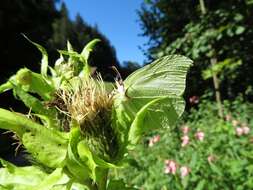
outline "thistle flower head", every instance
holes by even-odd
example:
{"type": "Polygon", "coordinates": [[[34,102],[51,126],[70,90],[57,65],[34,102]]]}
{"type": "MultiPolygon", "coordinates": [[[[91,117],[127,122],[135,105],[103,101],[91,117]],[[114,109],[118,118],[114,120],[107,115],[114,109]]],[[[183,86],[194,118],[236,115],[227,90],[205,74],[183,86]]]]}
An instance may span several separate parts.
{"type": "Polygon", "coordinates": [[[77,121],[80,127],[81,132],[83,135],[84,139],[89,146],[92,151],[106,160],[110,160],[116,157],[118,149],[117,136],[112,128],[111,123],[112,123],[111,118],[112,109],[113,101],[113,94],[108,92],[107,92],[105,84],[99,75],[97,80],[90,77],[80,80],[78,84],[74,87],[70,87],[70,89],[60,91],[58,94],[64,103],[66,110],[60,110],[68,116],[73,119],[77,121]]]}
{"type": "Polygon", "coordinates": [[[92,79],[94,78],[89,78],[85,80],[80,80],[80,82],[78,86],[69,90],[64,90],[60,92],[60,96],[64,102],[66,106],[68,111],[67,114],[77,121],[81,125],[89,121],[92,125],[92,123],[97,116],[102,112],[103,114],[111,111],[113,101],[113,96],[109,93],[106,90],[105,85],[101,77],[99,76],[98,80],[92,79]]]}

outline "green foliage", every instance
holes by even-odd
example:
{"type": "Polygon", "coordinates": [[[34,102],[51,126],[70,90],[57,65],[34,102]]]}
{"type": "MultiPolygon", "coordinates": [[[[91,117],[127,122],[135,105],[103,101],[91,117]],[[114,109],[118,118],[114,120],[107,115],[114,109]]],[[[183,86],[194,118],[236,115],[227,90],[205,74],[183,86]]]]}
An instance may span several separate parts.
{"type": "Polygon", "coordinates": [[[99,40],[95,39],[86,45],[80,53],[76,52],[68,41],[66,50],[59,50],[60,57],[52,68],[48,64],[47,53],[43,47],[29,40],[34,45],[41,51],[42,55],[40,74],[25,68],[21,69],[4,84],[0,86],[2,93],[8,90],[12,90],[15,97],[19,99],[31,110],[27,116],[19,113],[9,111],[4,109],[0,109],[0,128],[12,131],[29,154],[33,166],[19,168],[5,161],[1,161],[6,168],[1,169],[0,180],[2,189],[32,190],[39,189],[51,190],[62,189],[70,190],[79,189],[101,190],[132,189],[119,180],[110,180],[107,184],[108,169],[117,169],[124,166],[127,161],[127,154],[139,141],[144,134],[151,130],[164,127],[172,127],[184,111],[184,102],[182,98],[185,87],[185,78],[192,61],[184,56],[166,56],[136,71],[124,81],[118,80],[114,89],[114,84],[104,82],[99,74],[93,77],[92,67],[87,63],[92,51],[99,40]],[[34,178],[30,183],[31,175],[34,169],[35,174],[34,178]]]}
{"type": "Polygon", "coordinates": [[[244,101],[240,97],[231,103],[227,102],[224,103],[225,107],[226,118],[225,122],[216,115],[217,109],[215,104],[205,100],[203,100],[197,109],[193,109],[189,114],[185,114],[183,120],[178,124],[176,128],[169,129],[165,132],[164,130],[150,131],[149,135],[137,146],[135,151],[131,152],[131,157],[135,162],[119,172],[118,177],[123,178],[129,184],[133,184],[139,189],[145,189],[149,190],[158,189],[214,189],[252,189],[253,166],[252,162],[253,156],[253,145],[252,141],[253,135],[253,122],[252,118],[253,110],[253,105],[244,101]],[[177,169],[175,174],[169,173],[165,174],[166,160],[171,160],[175,162],[177,169]],[[190,169],[188,174],[183,177],[180,168],[185,165],[190,169]],[[189,143],[182,147],[182,137],[186,135],[189,137],[189,143]],[[242,128],[249,127],[249,130],[242,134],[237,133],[237,128],[242,128]],[[204,132],[204,137],[202,141],[197,139],[196,132],[204,132]],[[153,144],[150,141],[159,135],[160,139],[153,144]],[[183,127],[189,127],[189,132],[183,133],[183,127]]]}
{"type": "Polygon", "coordinates": [[[228,72],[233,72],[242,64],[241,60],[236,61],[232,59],[229,59],[229,58],[222,61],[221,61],[207,69],[203,71],[202,72],[202,76],[205,80],[211,78],[213,73],[217,74],[215,75],[221,74],[226,70],[230,71],[228,72]]]}
{"type": "Polygon", "coordinates": [[[206,10],[205,14],[201,13],[201,7],[199,1],[189,1],[185,2],[180,0],[167,1],[159,0],[151,0],[148,4],[144,4],[139,13],[144,36],[149,36],[149,40],[147,54],[151,59],[157,58],[165,55],[178,53],[183,54],[193,59],[195,64],[190,73],[187,94],[191,95],[196,94],[200,95],[212,87],[211,81],[205,81],[201,79],[202,73],[209,69],[208,79],[210,75],[210,58],[216,57],[218,61],[217,68],[211,68],[214,70],[219,70],[221,85],[222,98],[234,98],[240,93],[244,93],[249,86],[252,86],[252,77],[246,77],[251,75],[252,65],[251,63],[253,59],[251,55],[253,32],[250,21],[253,8],[251,2],[246,0],[238,1],[230,0],[225,2],[216,0],[204,0],[206,10]],[[242,63],[233,65],[238,61],[242,63]],[[223,66],[226,61],[226,67],[223,66]],[[236,69],[233,67],[236,65],[236,69]]]}

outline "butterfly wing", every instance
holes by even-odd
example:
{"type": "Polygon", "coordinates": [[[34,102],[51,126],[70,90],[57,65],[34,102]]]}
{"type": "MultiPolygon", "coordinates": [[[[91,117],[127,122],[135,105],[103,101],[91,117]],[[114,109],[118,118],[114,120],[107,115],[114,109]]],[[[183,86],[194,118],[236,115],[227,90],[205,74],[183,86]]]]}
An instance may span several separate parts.
{"type": "Polygon", "coordinates": [[[165,126],[170,126],[182,113],[184,109],[184,103],[182,96],[185,89],[186,74],[193,61],[181,55],[170,55],[159,59],[148,65],[147,65],[131,74],[124,82],[124,93],[119,94],[115,101],[115,108],[118,121],[118,125],[121,125],[121,131],[124,130],[128,133],[130,130],[130,136],[127,140],[135,144],[139,138],[132,137],[135,133],[139,136],[149,129],[159,128],[161,125],[165,126]],[[165,121],[169,119],[172,120],[165,125],[165,121]],[[155,123],[157,124],[151,127],[151,123],[155,123]]]}

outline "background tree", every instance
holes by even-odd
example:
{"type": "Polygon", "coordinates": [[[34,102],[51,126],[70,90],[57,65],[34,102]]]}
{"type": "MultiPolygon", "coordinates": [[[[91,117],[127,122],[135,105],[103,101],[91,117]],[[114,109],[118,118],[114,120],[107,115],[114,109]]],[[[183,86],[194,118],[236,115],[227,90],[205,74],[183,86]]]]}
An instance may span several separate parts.
{"type": "Polygon", "coordinates": [[[216,66],[216,71],[221,81],[220,87],[221,93],[223,98],[235,98],[239,93],[243,93],[244,96],[251,100],[253,79],[249,76],[253,69],[252,63],[253,59],[251,51],[253,47],[253,35],[252,22],[253,7],[251,1],[243,0],[230,0],[225,2],[216,0],[206,0],[205,5],[207,12],[202,16],[199,1],[186,1],[176,0],[172,1],[158,0],[150,0],[148,4],[144,4],[139,11],[140,21],[143,31],[143,35],[148,36],[150,40],[148,46],[147,53],[150,59],[161,56],[165,54],[170,54],[177,53],[186,55],[194,59],[195,64],[190,73],[188,83],[187,95],[203,95],[207,88],[211,89],[213,85],[211,80],[205,80],[202,78],[203,72],[210,68],[210,59],[215,57],[220,68],[218,73],[216,66]]]}
{"type": "MultiPolygon", "coordinates": [[[[64,3],[63,3],[59,12],[61,16],[53,22],[53,32],[50,42],[51,47],[57,47],[57,49],[65,49],[67,40],[70,41],[75,51],[81,52],[85,44],[86,44],[91,40],[97,38],[102,41],[96,46],[94,51],[91,53],[90,64],[97,68],[97,71],[102,73],[106,80],[113,80],[113,75],[112,71],[111,66],[115,66],[119,69],[119,64],[117,59],[115,50],[110,44],[109,40],[100,32],[96,26],[94,28],[86,23],[78,13],[74,21],[69,20],[68,11],[64,3]]],[[[58,57],[58,53],[53,51],[53,56],[54,60],[58,57]]]]}

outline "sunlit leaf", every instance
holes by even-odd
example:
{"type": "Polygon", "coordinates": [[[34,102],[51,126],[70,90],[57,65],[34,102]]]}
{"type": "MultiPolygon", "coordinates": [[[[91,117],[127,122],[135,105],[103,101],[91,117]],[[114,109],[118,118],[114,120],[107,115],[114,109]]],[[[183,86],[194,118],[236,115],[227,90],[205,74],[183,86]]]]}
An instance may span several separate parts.
{"type": "Polygon", "coordinates": [[[16,79],[18,83],[19,84],[27,87],[29,92],[37,93],[39,95],[45,100],[49,100],[50,99],[52,94],[54,91],[54,87],[47,82],[41,75],[31,71],[28,69],[24,68],[19,70],[16,75],[16,79]]]}
{"type": "Polygon", "coordinates": [[[32,186],[33,187],[39,184],[47,175],[46,173],[42,172],[39,168],[32,166],[22,167],[18,167],[4,160],[1,160],[1,162],[4,167],[5,168],[0,168],[0,189],[8,189],[13,190],[11,189],[20,190],[32,190],[32,186]]]}
{"type": "Polygon", "coordinates": [[[11,89],[12,89],[12,85],[10,81],[7,81],[7,82],[1,85],[0,86],[0,94],[11,89]]]}
{"type": "Polygon", "coordinates": [[[30,152],[35,159],[45,165],[49,167],[60,167],[63,163],[65,159],[67,151],[67,142],[68,144],[67,136],[55,130],[46,128],[41,125],[34,122],[21,114],[19,114],[2,109],[0,109],[0,128],[12,131],[16,133],[21,140],[28,152],[30,152]]]}
{"type": "Polygon", "coordinates": [[[81,53],[81,54],[85,59],[87,61],[89,57],[91,51],[92,52],[94,49],[95,45],[99,42],[101,42],[101,40],[99,39],[95,39],[91,41],[90,41],[84,48],[81,53]]]}
{"type": "Polygon", "coordinates": [[[110,180],[108,184],[107,190],[137,190],[136,188],[128,187],[126,185],[123,180],[110,180]]]}
{"type": "Polygon", "coordinates": [[[41,68],[41,74],[45,77],[47,77],[48,61],[48,55],[46,49],[42,46],[41,45],[34,42],[30,40],[27,36],[23,35],[29,42],[36,46],[38,50],[42,53],[41,68]]]}

